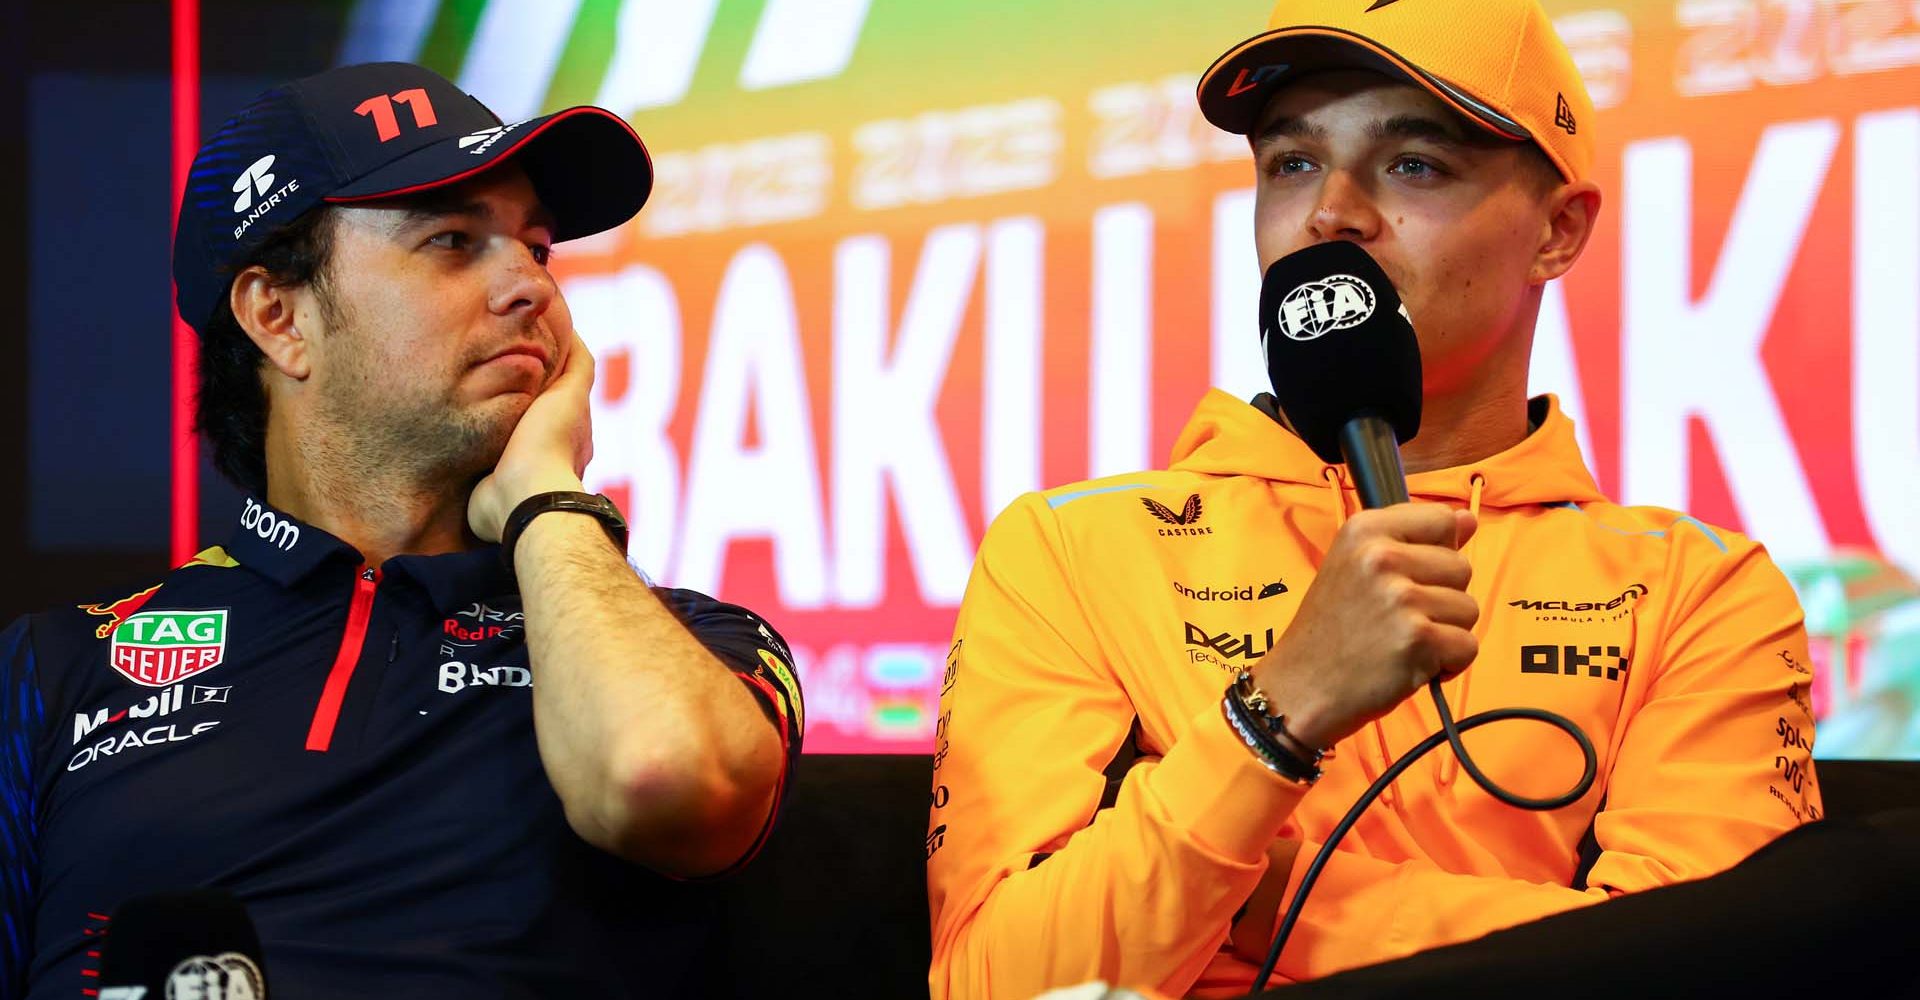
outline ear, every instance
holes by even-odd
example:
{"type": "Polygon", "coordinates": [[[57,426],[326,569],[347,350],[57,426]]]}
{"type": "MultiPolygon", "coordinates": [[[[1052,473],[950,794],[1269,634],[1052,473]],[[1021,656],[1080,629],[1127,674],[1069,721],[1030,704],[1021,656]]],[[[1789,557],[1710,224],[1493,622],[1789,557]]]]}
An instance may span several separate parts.
{"type": "Polygon", "coordinates": [[[1591,235],[1601,206],[1601,196],[1598,186],[1588,179],[1559,185],[1547,197],[1548,212],[1542,242],[1538,249],[1529,277],[1532,283],[1541,284],[1560,277],[1570,270],[1581,254],[1591,235]]]}
{"type": "Polygon", "coordinates": [[[264,267],[253,266],[245,269],[235,278],[229,293],[231,310],[241,328],[282,375],[295,380],[303,380],[310,374],[309,343],[296,326],[295,317],[300,297],[308,290],[299,286],[274,285],[264,267]]]}

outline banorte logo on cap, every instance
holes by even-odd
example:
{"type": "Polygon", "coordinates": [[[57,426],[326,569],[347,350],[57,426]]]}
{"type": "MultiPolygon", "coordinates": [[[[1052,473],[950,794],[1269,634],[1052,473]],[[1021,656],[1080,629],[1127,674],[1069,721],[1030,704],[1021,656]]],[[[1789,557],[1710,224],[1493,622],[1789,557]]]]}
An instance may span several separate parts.
{"type": "Polygon", "coordinates": [[[270,172],[275,160],[275,154],[267,154],[254,162],[234,181],[231,190],[238,195],[232,210],[237,213],[245,212],[251,205],[256,195],[264,196],[271,188],[276,176],[270,172]]]}
{"type": "Polygon", "coordinates": [[[1377,300],[1371,288],[1357,277],[1341,274],[1303,283],[1289,291],[1278,306],[1274,324],[1289,338],[1299,341],[1310,341],[1337,330],[1350,328],[1364,322],[1373,315],[1377,300]]]}
{"type": "Polygon", "coordinates": [[[276,158],[274,154],[267,154],[254,161],[232,182],[231,189],[237,196],[233,208],[234,213],[246,213],[233,230],[233,238],[238,241],[254,223],[281,203],[290,194],[299,191],[299,181],[291,179],[278,189],[273,188],[276,177],[272,170],[276,158]]]}

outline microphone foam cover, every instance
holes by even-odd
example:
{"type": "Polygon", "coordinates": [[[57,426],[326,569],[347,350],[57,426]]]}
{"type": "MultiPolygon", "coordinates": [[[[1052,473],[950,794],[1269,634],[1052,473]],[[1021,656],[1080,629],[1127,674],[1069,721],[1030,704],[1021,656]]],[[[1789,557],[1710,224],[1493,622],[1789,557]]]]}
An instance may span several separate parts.
{"type": "Polygon", "coordinates": [[[103,948],[100,983],[102,997],[139,995],[136,990],[115,988],[146,987],[145,1000],[159,1000],[169,995],[168,983],[181,988],[198,983],[216,982],[224,988],[216,994],[235,1000],[262,1000],[266,995],[261,946],[257,931],[244,906],[228,891],[212,889],[199,889],[132,897],[116,908],[108,925],[107,941],[103,948]]]}
{"type": "Polygon", "coordinates": [[[1259,315],[1263,350],[1274,396],[1297,433],[1324,462],[1343,462],[1338,436],[1346,423],[1358,416],[1371,414],[1387,421],[1402,445],[1418,433],[1422,399],[1421,359],[1414,330],[1398,294],[1377,262],[1358,244],[1343,241],[1316,244],[1276,260],[1264,274],[1259,315]]]}

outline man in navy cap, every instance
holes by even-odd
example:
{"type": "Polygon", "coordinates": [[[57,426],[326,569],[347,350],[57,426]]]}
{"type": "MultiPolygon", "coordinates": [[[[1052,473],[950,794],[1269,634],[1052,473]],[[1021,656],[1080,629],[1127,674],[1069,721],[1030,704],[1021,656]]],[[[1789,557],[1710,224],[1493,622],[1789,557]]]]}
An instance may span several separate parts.
{"type": "Polygon", "coordinates": [[[648,153],[618,116],[587,106],[508,125],[447,81],[415,65],[377,64],[339,68],[271,90],[223,125],[201,149],[186,186],[173,258],[180,313],[202,335],[199,423],[223,472],[249,492],[230,540],[145,588],[22,619],[0,635],[0,787],[4,799],[0,994],[66,998],[95,985],[112,910],[130,896],[200,885],[233,892],[256,921],[275,997],[512,997],[666,995],[699,992],[693,967],[713,900],[693,879],[740,865],[768,835],[801,740],[802,705],[784,642],[753,613],[696,593],[651,587],[625,562],[625,520],[606,498],[583,492],[593,368],[548,265],[553,244],[620,226],[639,210],[652,184],[648,153]]]}

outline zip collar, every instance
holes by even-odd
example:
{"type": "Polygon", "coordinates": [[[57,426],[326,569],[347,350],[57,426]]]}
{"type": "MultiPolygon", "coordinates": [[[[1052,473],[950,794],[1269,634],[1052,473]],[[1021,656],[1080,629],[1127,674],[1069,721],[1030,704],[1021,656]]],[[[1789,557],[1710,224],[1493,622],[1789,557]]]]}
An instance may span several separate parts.
{"type": "MultiPolygon", "coordinates": [[[[351,573],[365,561],[360,553],[352,546],[328,532],[249,496],[244,501],[225,550],[235,561],[285,588],[294,588],[324,567],[351,573]]],[[[391,558],[380,568],[383,579],[408,579],[427,592],[436,607],[445,608],[514,591],[514,576],[502,565],[497,544],[485,544],[470,550],[438,555],[402,555],[391,558]]]]}

